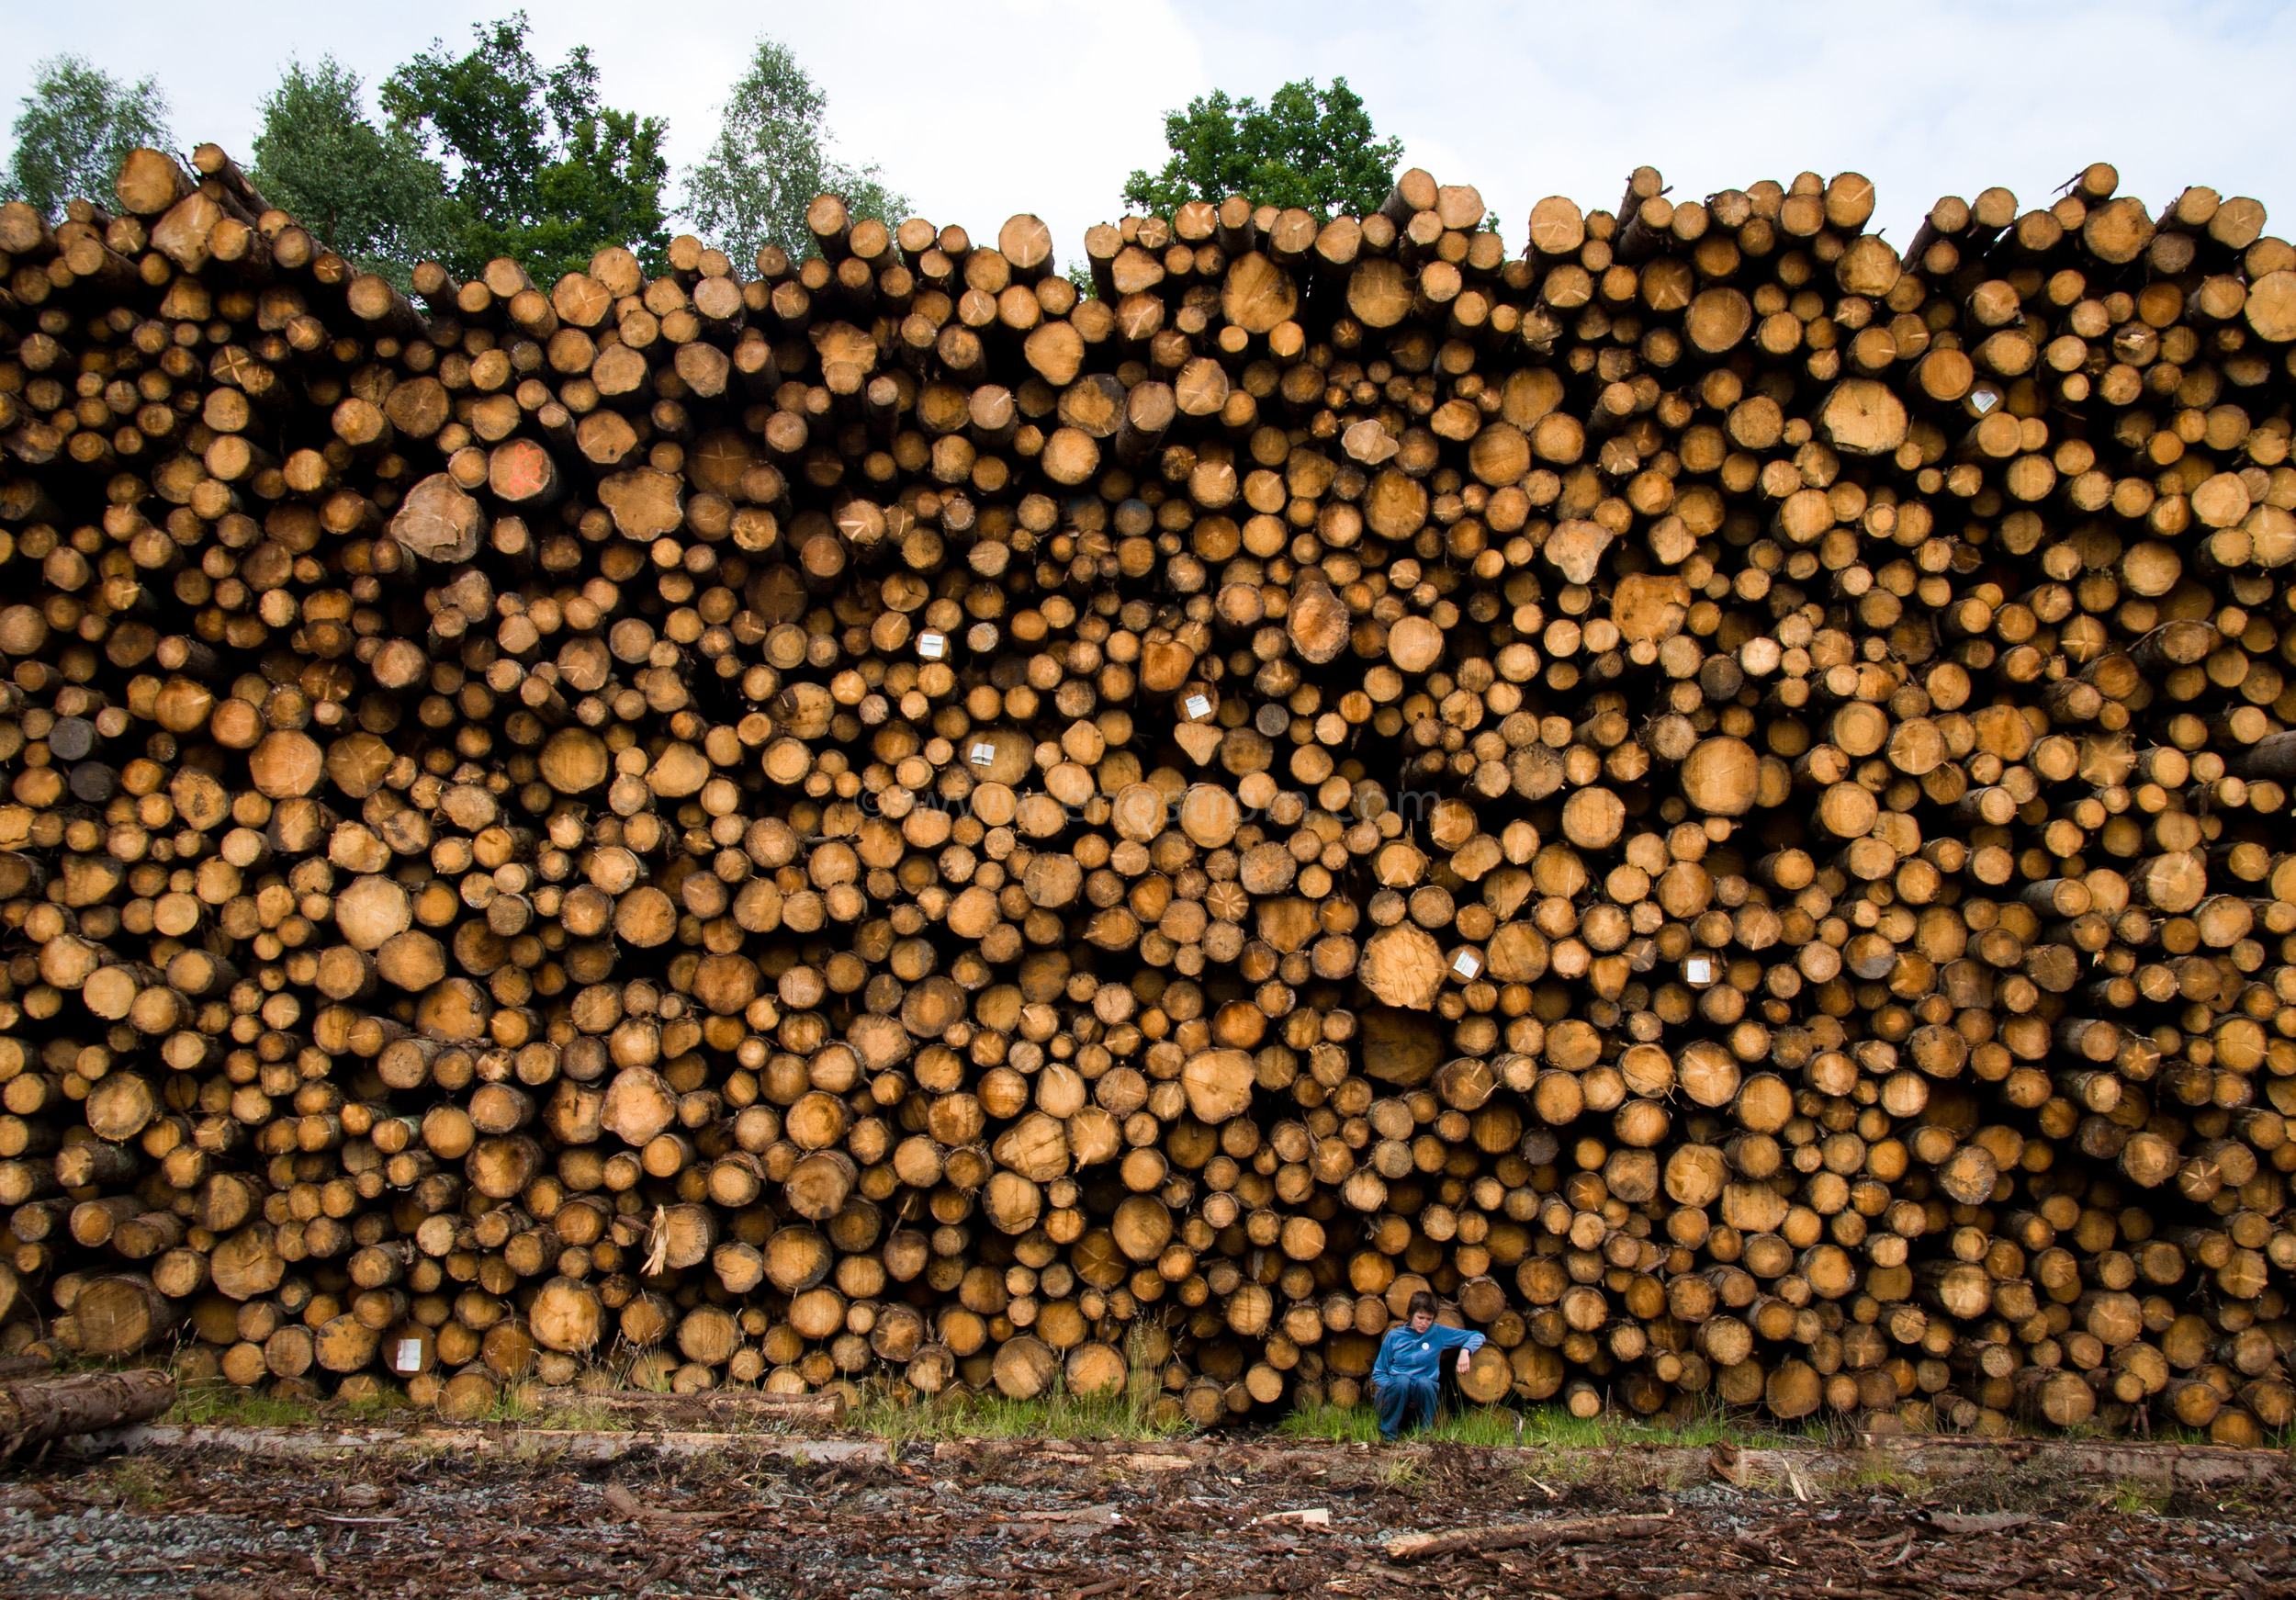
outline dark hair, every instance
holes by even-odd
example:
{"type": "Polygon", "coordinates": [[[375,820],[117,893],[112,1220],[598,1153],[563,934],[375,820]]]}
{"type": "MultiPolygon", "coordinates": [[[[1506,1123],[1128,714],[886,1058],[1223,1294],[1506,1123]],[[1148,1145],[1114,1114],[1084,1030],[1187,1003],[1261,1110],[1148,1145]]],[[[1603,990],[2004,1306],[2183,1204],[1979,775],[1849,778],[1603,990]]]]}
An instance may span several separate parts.
{"type": "Polygon", "coordinates": [[[1407,1317],[1414,1317],[1424,1312],[1431,1316],[1439,1314],[1440,1301],[1435,1294],[1427,1290],[1420,1290],[1412,1294],[1408,1305],[1407,1317]]]}

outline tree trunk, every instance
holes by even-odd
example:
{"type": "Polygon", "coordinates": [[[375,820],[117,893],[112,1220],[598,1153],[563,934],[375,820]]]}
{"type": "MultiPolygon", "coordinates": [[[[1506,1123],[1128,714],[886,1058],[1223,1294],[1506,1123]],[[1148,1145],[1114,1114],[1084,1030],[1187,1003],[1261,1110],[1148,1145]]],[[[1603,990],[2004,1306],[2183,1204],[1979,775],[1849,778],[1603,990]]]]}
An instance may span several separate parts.
{"type": "Polygon", "coordinates": [[[0,1459],[62,1437],[141,1424],[164,1414],[175,1403],[175,1383],[167,1374],[152,1370],[133,1370],[117,1373],[86,1373],[60,1378],[0,1382],[0,1459]]]}

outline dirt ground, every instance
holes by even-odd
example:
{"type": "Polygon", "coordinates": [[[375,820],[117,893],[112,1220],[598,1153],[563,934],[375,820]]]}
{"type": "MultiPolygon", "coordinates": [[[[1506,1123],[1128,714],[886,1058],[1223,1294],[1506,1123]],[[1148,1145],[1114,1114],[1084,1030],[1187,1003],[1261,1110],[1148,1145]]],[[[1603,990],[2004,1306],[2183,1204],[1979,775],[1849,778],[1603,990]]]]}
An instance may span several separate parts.
{"type": "Polygon", "coordinates": [[[1728,1454],[1701,1473],[1606,1458],[1435,1446],[1391,1452],[1268,1441],[1202,1448],[948,1443],[896,1445],[884,1461],[808,1462],[751,1441],[696,1458],[643,1446],[611,1461],[370,1452],[343,1461],[280,1460],[208,1448],[41,1463],[0,1478],[0,1592],[13,1598],[135,1595],[250,1600],[292,1597],[719,1596],[755,1600],[820,1596],[1239,1597],[1255,1595],[1667,1597],[2189,1595],[2296,1596],[2296,1484],[2290,1478],[2199,1490],[2086,1478],[2016,1459],[1946,1483],[1907,1475],[1880,1459],[1827,1480],[1731,1482],[1728,1454]],[[1390,1555],[1389,1541],[1414,1532],[1489,1528],[1544,1523],[1478,1549],[1411,1562],[1390,1555]]]}

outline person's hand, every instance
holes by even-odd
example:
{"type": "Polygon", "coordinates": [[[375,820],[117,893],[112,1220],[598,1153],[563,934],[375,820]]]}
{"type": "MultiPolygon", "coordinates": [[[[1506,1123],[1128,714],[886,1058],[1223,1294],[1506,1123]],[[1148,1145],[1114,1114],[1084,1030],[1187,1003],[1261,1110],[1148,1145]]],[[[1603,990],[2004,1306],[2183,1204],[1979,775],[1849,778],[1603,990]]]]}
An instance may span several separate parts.
{"type": "Polygon", "coordinates": [[[1457,1372],[1463,1377],[1470,1371],[1470,1353],[1462,1349],[1458,1356],[1457,1363],[1457,1372]]]}

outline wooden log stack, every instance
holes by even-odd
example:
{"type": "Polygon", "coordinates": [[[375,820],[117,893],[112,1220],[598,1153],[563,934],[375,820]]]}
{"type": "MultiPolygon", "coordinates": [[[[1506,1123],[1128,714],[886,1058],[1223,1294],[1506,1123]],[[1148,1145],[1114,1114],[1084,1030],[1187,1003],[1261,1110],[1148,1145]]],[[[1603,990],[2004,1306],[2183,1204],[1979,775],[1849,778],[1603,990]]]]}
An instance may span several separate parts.
{"type": "Polygon", "coordinates": [[[506,1383],[1105,1393],[1138,1382],[1197,1423],[1360,1393],[1379,1335],[1424,1286],[1490,1335],[1466,1392],[1651,1414],[1720,1403],[1915,1428],[2183,1425],[2238,1443],[2290,1423],[2296,1076],[2296,625],[2284,576],[2296,551],[2296,255],[2252,201],[2190,188],[2156,214],[2095,165],[2043,209],[1998,190],[1939,201],[1905,253],[1868,231],[1873,187],[1853,173],[1677,201],[1643,168],[1615,213],[1543,200],[1513,256],[1474,190],[1407,172],[1379,214],[1328,221],[1235,198],[1092,229],[1081,293],[1033,216],[986,237],[812,206],[816,254],[737,263],[681,238],[658,276],[616,248],[553,285],[500,260],[468,284],[425,265],[411,299],[325,250],[208,146],[191,163],[138,152],[111,207],[0,208],[0,1350],[172,1351],[181,1374],[484,1410],[506,1383]]]}

